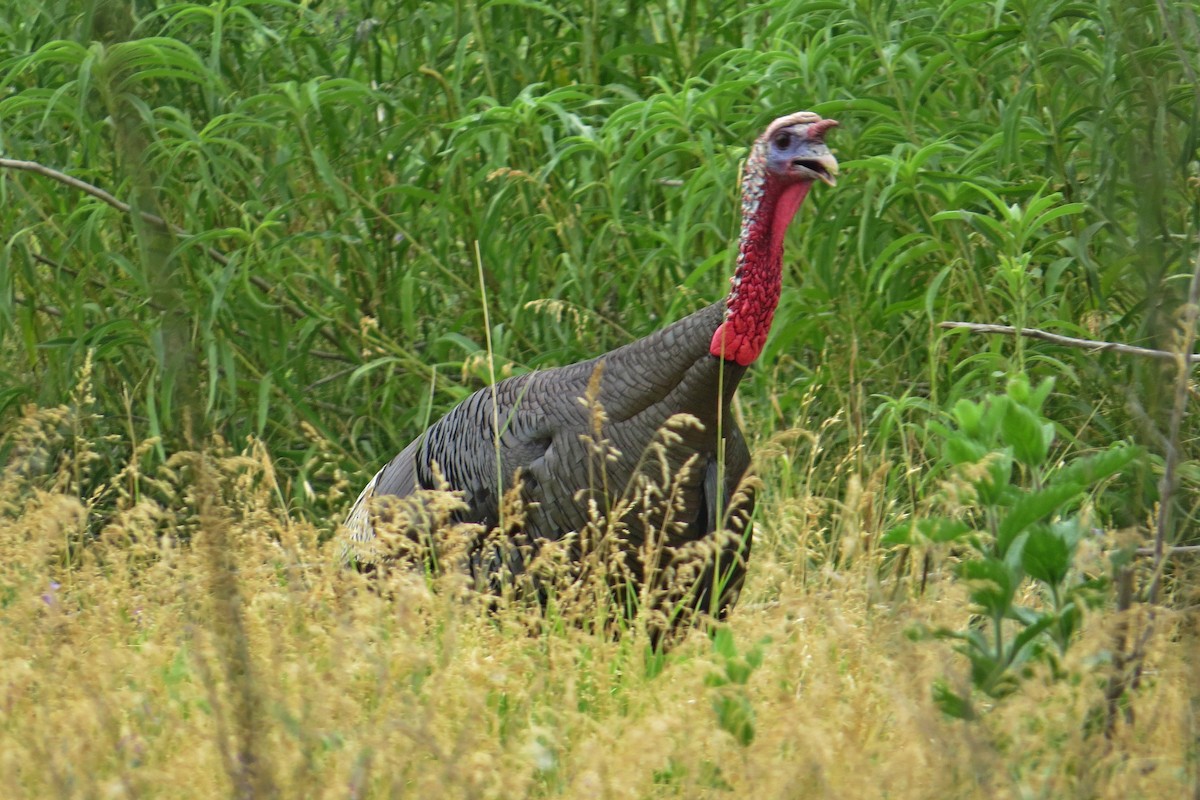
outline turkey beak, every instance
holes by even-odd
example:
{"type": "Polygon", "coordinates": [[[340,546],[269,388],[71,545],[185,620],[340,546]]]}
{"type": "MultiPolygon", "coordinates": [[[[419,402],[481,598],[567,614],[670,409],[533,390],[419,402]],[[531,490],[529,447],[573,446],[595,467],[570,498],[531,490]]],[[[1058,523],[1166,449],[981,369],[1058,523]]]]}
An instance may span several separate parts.
{"type": "Polygon", "coordinates": [[[829,150],[824,140],[828,131],[840,124],[834,119],[820,119],[805,128],[805,141],[800,147],[800,151],[793,160],[793,165],[800,168],[804,172],[830,186],[835,186],[839,168],[837,160],[829,150]]]}
{"type": "Polygon", "coordinates": [[[815,160],[821,169],[814,170],[821,181],[831,187],[836,185],[836,177],[839,171],[839,165],[832,153],[828,153],[815,160]]]}
{"type": "Polygon", "coordinates": [[[808,176],[812,179],[819,180],[830,186],[836,186],[836,177],[839,171],[838,163],[835,157],[821,145],[822,152],[793,159],[792,165],[800,170],[803,175],[808,176]]]}

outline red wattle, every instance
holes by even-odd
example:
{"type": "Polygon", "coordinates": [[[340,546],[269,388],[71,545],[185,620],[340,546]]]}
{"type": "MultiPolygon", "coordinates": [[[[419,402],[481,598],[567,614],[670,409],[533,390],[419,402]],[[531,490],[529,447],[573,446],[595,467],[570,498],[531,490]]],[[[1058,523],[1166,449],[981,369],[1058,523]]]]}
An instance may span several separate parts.
{"type": "Polygon", "coordinates": [[[782,259],[784,234],[812,186],[811,181],[804,181],[786,186],[780,193],[775,206],[771,229],[771,238],[770,251],[772,258],[782,259]]]}
{"type": "Polygon", "coordinates": [[[736,356],[743,347],[744,343],[727,321],[720,324],[714,333],[710,346],[710,354],[725,359],[742,363],[736,356]]]}
{"type": "Polygon", "coordinates": [[[757,359],[765,345],[766,335],[766,330],[744,332],[735,330],[728,320],[721,324],[714,333],[710,346],[710,353],[743,366],[747,366],[757,359]]]}
{"type": "Polygon", "coordinates": [[[727,317],[715,332],[710,345],[710,354],[747,366],[757,359],[763,350],[780,296],[783,240],[787,228],[812,186],[808,181],[779,187],[768,181],[758,210],[758,215],[743,236],[734,288],[727,300],[727,317]]]}

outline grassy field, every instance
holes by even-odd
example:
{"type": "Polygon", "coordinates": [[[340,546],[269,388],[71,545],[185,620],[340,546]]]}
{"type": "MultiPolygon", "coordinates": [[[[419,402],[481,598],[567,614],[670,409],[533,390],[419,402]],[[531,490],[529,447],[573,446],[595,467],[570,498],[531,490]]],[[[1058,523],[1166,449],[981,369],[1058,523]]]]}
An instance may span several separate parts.
{"type": "Polygon", "coordinates": [[[1195,348],[1194,274],[1200,261],[1200,34],[1195,3],[952,2],[414,2],[8,2],[0,32],[0,781],[14,796],[691,797],[1185,797],[1196,793],[1200,691],[1194,556],[1154,559],[1137,548],[1195,544],[1200,488],[1194,389],[1179,354],[1195,348]],[[338,566],[338,523],[366,478],[428,423],[489,378],[590,357],[684,315],[726,292],[738,222],[737,170],[750,141],[773,116],[805,108],[842,121],[831,140],[844,174],[810,198],[787,238],[783,299],[766,353],[741,388],[739,405],[762,482],[748,587],[729,624],[654,654],[638,621],[617,641],[506,601],[491,611],[454,576],[391,575],[381,588],[338,566]],[[948,320],[1026,327],[1161,350],[1163,359],[940,328],[948,320]]]}

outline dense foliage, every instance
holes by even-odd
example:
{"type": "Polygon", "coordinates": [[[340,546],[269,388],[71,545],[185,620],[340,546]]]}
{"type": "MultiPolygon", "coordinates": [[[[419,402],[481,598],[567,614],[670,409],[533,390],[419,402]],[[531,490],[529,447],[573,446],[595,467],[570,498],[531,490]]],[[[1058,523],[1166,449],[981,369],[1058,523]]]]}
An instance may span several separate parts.
{"type": "MultiPolygon", "coordinates": [[[[941,573],[973,580],[968,597],[991,628],[931,606],[916,614],[963,643],[984,698],[1010,694],[1014,668],[1039,651],[1056,677],[1072,671],[1067,645],[1087,637],[1087,608],[1130,608],[1104,581],[1114,567],[1142,594],[1164,582],[1186,602],[1188,580],[1172,566],[1152,577],[1128,567],[1135,547],[1150,544],[1164,486],[1174,515],[1167,542],[1189,543],[1200,508],[1195,421],[1169,431],[1177,362],[939,328],[945,320],[1004,324],[1177,352],[1189,344],[1186,296],[1200,253],[1200,34],[1195,3],[953,0],[636,2],[223,0],[219,2],[8,0],[0,25],[0,427],[0,514],[11,541],[29,542],[64,519],[61,546],[13,546],[0,581],[0,611],[49,570],[55,582],[96,555],[87,548],[131,540],[129,582],[159,556],[131,530],[176,538],[207,529],[184,453],[241,451],[271,475],[262,526],[296,562],[330,556],[327,541],[362,482],[431,420],[494,376],[569,363],[643,335],[723,295],[731,271],[740,205],[736,174],[750,140],[777,114],[808,108],[842,123],[829,139],[843,167],[837,187],[814,190],[787,237],[783,298],[766,352],[739,394],[763,483],[752,601],[784,602],[839,571],[862,578],[856,611],[887,597],[918,596],[941,573]],[[990,537],[1008,513],[1016,532],[1038,543],[1028,554],[990,537]],[[971,428],[976,415],[1002,426],[1001,408],[1034,420],[1027,431],[971,428]],[[1008,494],[976,502],[997,463],[1008,494]],[[1178,446],[1178,480],[1160,483],[1170,447],[1178,446]],[[56,516],[42,491],[82,504],[56,516]],[[1080,548],[1123,553],[1086,563],[1080,548]],[[1062,556],[1049,570],[1037,547],[1062,556]]],[[[754,742],[752,672],[786,675],[764,641],[751,645],[717,638],[711,706],[723,730],[745,747],[754,742]]],[[[672,762],[655,773],[654,785],[721,791],[721,770],[672,762]]],[[[214,495],[245,533],[256,526],[238,510],[245,486],[232,479],[214,495]]],[[[630,654],[591,642],[576,654],[622,674],[630,654]]],[[[941,689],[943,704],[973,715],[966,684],[941,689]]],[[[309,626],[333,625],[326,594],[312,595],[309,626]]],[[[750,626],[768,637],[793,628],[789,611],[750,626]]],[[[543,774],[529,791],[546,797],[575,785],[543,774]]],[[[172,595],[160,624],[173,630],[188,599],[172,595]]],[[[970,783],[971,770],[947,778],[947,793],[970,783]]],[[[250,558],[277,551],[237,540],[250,558]]],[[[1130,679],[1115,679],[1108,716],[1130,679]]]]}
{"type": "MultiPolygon", "coordinates": [[[[1195,46],[1191,8],[1151,3],[728,3],[716,4],[363,3],[339,8],[286,3],[14,3],[1,35],[0,144],[4,156],[58,168],[188,232],[172,234],[41,176],[5,171],[0,186],[5,213],[0,282],[1,412],[11,421],[23,403],[61,403],[88,350],[95,351],[97,403],[127,446],[148,436],[163,436],[163,454],[184,441],[187,426],[237,441],[259,435],[281,461],[297,506],[324,514],[328,475],[313,454],[330,447],[339,466],[364,475],[488,374],[483,364],[485,300],[501,372],[571,362],[643,334],[724,293],[737,223],[737,167],[749,141],[776,113],[806,107],[843,121],[835,139],[845,176],[836,191],[818,192],[789,239],[785,295],[769,350],[745,398],[763,432],[846,411],[854,441],[890,453],[907,446],[895,422],[920,428],[930,411],[988,390],[1013,369],[1060,376],[1055,419],[1087,444],[1151,436],[1163,419],[1160,364],[938,331],[946,318],[1014,324],[1169,348],[1195,236],[1197,201],[1195,46]]],[[[1128,525],[1154,500],[1135,493],[1128,525]]]]}

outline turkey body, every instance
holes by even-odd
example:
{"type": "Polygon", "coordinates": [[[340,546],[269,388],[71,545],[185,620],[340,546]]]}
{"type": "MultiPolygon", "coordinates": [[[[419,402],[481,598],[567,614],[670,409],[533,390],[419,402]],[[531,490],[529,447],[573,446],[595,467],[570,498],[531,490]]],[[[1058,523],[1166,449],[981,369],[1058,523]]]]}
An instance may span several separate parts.
{"type": "MultiPolygon", "coordinates": [[[[708,353],[709,342],[726,314],[722,300],[608,354],[571,365],[519,375],[475,392],[434,424],[377,473],[352,510],[346,524],[354,541],[365,542],[374,537],[368,507],[373,496],[406,496],[421,489],[447,488],[462,492],[467,508],[455,513],[455,521],[475,522],[490,530],[500,524],[501,493],[518,484],[525,514],[520,534],[533,546],[584,530],[589,525],[589,498],[604,511],[623,505],[628,511],[621,527],[632,570],[639,570],[648,529],[660,535],[668,556],[682,546],[719,534],[699,568],[699,577],[685,594],[688,607],[722,615],[737,599],[752,544],[748,518],[754,503],[753,488],[743,484],[752,458],[744,438],[730,412],[730,402],[747,368],[708,353]],[[600,435],[606,442],[605,455],[599,455],[588,432],[593,431],[597,406],[603,413],[600,435]],[[671,493],[671,502],[644,499],[647,485],[671,493]],[[683,408],[692,418],[671,426],[672,436],[659,434],[683,408]]],[[[522,571],[525,565],[511,553],[475,552],[471,564],[475,572],[522,571]]]]}
{"type": "MultiPolygon", "coordinates": [[[[462,503],[448,522],[473,523],[492,533],[472,543],[466,561],[478,584],[496,590],[506,577],[524,573],[546,542],[563,541],[570,564],[579,565],[589,553],[616,554],[615,570],[604,580],[624,584],[619,602],[632,612],[643,597],[672,622],[710,614],[722,618],[739,596],[751,547],[750,515],[756,498],[747,477],[751,453],[729,410],[732,398],[749,365],[761,355],[780,295],[784,233],[815,181],[833,185],[838,165],[823,141],[827,131],[838,124],[806,111],[777,118],[752,145],[742,178],[742,222],[736,269],[728,296],[658,331],[597,358],[513,377],[474,393],[430,427],[374,475],[345,521],[359,563],[375,558],[376,522],[392,520],[377,513],[383,497],[421,497],[422,490],[447,489],[460,494],[462,503]],[[519,514],[506,511],[517,497],[519,514]]],[[[440,531],[426,517],[401,531],[411,540],[436,547],[440,531]]]]}

